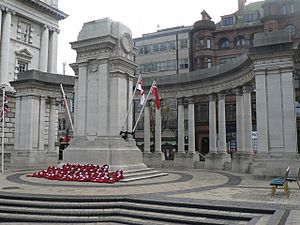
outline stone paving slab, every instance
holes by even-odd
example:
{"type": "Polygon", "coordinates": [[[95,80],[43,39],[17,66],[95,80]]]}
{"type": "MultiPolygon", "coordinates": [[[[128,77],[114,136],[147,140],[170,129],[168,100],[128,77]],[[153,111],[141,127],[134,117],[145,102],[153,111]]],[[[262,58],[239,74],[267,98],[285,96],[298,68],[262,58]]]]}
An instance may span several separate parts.
{"type": "MultiPolygon", "coordinates": [[[[124,196],[141,197],[157,199],[173,199],[179,201],[193,202],[222,205],[226,206],[230,205],[238,207],[262,207],[276,209],[290,209],[291,211],[287,220],[287,225],[300,225],[300,190],[295,183],[290,184],[291,194],[289,199],[284,195],[282,187],[278,189],[274,197],[271,197],[270,179],[260,180],[255,180],[250,174],[242,174],[220,171],[210,171],[202,169],[195,169],[193,170],[162,170],[170,174],[167,176],[135,181],[127,183],[103,184],[96,183],[57,181],[35,178],[25,176],[31,172],[7,172],[0,175],[0,193],[22,194],[29,195],[72,196],[92,197],[96,196],[100,197],[111,196],[124,196]]],[[[264,225],[271,217],[266,215],[257,220],[256,224],[264,225]]]]}

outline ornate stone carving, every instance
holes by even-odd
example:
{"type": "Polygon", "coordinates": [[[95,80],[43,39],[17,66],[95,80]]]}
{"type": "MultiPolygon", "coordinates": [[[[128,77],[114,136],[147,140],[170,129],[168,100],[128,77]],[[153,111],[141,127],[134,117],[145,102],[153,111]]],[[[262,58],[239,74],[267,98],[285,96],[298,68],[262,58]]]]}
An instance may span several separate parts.
{"type": "Polygon", "coordinates": [[[225,94],[224,92],[220,92],[222,93],[218,93],[217,96],[218,100],[224,100],[226,95],[225,94]]]}
{"type": "Polygon", "coordinates": [[[243,86],[242,90],[244,94],[245,93],[250,93],[252,91],[252,87],[250,86],[243,86]]]}
{"type": "Polygon", "coordinates": [[[216,99],[216,95],[214,94],[210,94],[208,97],[209,101],[215,101],[216,99]]]}
{"type": "Polygon", "coordinates": [[[99,67],[98,63],[94,62],[90,64],[89,64],[88,68],[88,72],[91,73],[96,73],[98,71],[98,67],[99,67]]]}
{"type": "Polygon", "coordinates": [[[179,105],[183,105],[184,103],[184,97],[179,98],[177,100],[177,104],[179,105]]]}

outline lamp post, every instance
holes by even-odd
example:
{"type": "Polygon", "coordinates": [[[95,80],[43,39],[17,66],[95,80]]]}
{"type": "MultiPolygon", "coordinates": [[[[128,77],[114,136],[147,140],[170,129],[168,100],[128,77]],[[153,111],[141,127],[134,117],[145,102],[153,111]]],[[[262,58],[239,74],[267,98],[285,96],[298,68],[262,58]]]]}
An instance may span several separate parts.
{"type": "Polygon", "coordinates": [[[15,92],[14,88],[6,84],[2,84],[0,85],[2,92],[2,134],[1,151],[1,173],[4,173],[4,135],[5,117],[4,106],[5,96],[6,92],[15,92]]]}

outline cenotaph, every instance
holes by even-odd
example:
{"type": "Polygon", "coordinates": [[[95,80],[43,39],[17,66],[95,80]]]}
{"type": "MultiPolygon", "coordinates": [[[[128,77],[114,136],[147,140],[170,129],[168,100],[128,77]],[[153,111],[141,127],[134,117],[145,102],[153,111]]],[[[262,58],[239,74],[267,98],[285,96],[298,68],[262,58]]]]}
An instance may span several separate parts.
{"type": "MultiPolygon", "coordinates": [[[[115,22],[108,18],[98,20],[85,23],[82,28],[78,36],[78,40],[71,43],[72,49],[76,50],[77,54],[76,63],[72,64],[71,66],[75,72],[75,92],[74,137],[70,145],[64,152],[64,162],[70,163],[93,164],[108,164],[111,169],[136,170],[145,169],[146,165],[143,163],[141,151],[136,146],[135,140],[130,136],[125,139],[120,136],[125,114],[130,104],[132,93],[134,72],[137,66],[134,61],[134,50],[131,32],[128,27],[118,22],[115,22]]],[[[124,130],[131,131],[132,127],[132,114],[130,113],[124,130]]]]}

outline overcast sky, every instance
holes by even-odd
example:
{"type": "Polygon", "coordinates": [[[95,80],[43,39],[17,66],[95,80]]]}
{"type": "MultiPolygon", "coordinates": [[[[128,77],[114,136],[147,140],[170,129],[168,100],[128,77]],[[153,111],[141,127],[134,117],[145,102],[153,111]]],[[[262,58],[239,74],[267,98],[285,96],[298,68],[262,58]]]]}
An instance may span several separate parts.
{"type": "MultiPolygon", "coordinates": [[[[131,30],[134,38],[141,37],[142,34],[156,32],[158,25],[160,29],[183,25],[188,27],[201,18],[201,11],[205,9],[215,22],[220,21],[220,16],[230,14],[237,10],[238,4],[238,0],[187,0],[185,1],[165,0],[85,0],[59,0],[59,9],[70,15],[66,19],[60,22],[60,26],[58,58],[58,73],[63,73],[63,62],[66,62],[66,75],[74,75],[72,69],[67,65],[75,62],[76,56],[75,51],[71,49],[69,42],[76,41],[78,34],[82,27],[83,23],[108,17],[114,21],[118,21],[128,26],[131,30]]],[[[247,0],[247,4],[251,2],[255,2],[260,0],[247,0]]]]}

